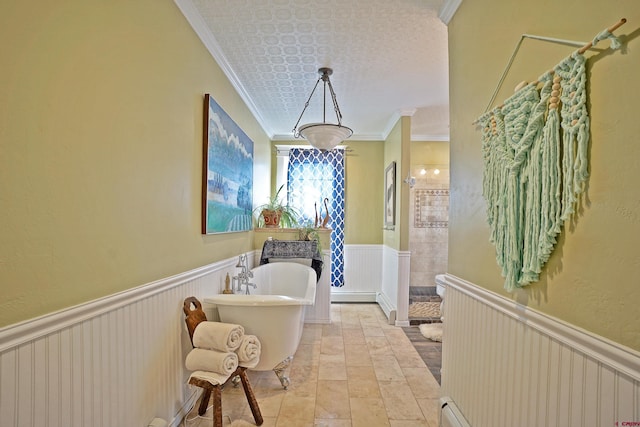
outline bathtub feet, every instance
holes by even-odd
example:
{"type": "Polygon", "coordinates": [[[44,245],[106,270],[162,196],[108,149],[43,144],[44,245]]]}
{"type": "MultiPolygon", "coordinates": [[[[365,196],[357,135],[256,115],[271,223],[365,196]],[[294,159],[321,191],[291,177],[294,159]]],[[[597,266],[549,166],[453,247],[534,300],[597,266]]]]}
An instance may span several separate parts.
{"type": "Polygon", "coordinates": [[[273,370],[277,376],[281,383],[281,384],[286,391],[290,385],[290,381],[289,377],[285,375],[285,371],[290,365],[293,359],[293,356],[289,356],[277,365],[273,370]]]}
{"type": "Polygon", "coordinates": [[[241,382],[241,379],[239,375],[237,375],[233,377],[232,380],[231,379],[234,388],[237,388],[241,382]]]}

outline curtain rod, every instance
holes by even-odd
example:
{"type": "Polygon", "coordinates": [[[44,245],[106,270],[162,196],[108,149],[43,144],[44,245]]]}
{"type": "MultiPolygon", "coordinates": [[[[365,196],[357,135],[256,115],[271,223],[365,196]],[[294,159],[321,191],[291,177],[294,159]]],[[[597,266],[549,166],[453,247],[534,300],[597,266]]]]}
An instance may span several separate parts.
{"type": "MultiPolygon", "coordinates": [[[[529,38],[552,42],[578,46],[582,46],[577,52],[580,54],[584,54],[587,50],[593,47],[594,41],[598,42],[598,36],[605,33],[611,33],[627,22],[626,18],[621,18],[619,21],[602,32],[592,41],[587,43],[553,38],[526,34],[523,33],[512,54],[493,94],[484,112],[485,113],[489,110],[495,99],[509,71],[522,42],[525,38],[529,38]]],[[[516,88],[519,89],[523,86],[521,82],[516,88]]],[[[477,124],[477,120],[472,123],[473,125],[477,124]]]]}
{"type": "MultiPolygon", "coordinates": [[[[288,156],[290,149],[295,148],[309,150],[315,150],[317,149],[310,145],[292,145],[276,144],[274,150],[277,156],[288,156]]],[[[342,149],[346,153],[354,151],[347,145],[339,145],[333,148],[342,149]]]]}

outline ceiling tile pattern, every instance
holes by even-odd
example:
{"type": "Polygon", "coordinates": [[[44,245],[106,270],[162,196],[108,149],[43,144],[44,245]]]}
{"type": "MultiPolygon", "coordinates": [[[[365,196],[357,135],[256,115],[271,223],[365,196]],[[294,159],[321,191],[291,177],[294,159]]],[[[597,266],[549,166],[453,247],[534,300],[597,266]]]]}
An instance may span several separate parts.
{"type": "MultiPolygon", "coordinates": [[[[343,117],[343,124],[352,128],[356,139],[373,139],[385,137],[402,109],[417,109],[413,126],[413,134],[448,137],[448,101],[447,36],[446,27],[437,17],[442,0],[351,0],[318,2],[309,0],[190,0],[223,53],[225,60],[257,111],[263,126],[270,137],[280,138],[289,136],[318,77],[317,69],[325,66],[335,69],[331,79],[343,117]]],[[[321,97],[316,94],[301,122],[322,121],[321,97]]],[[[327,121],[336,121],[332,110],[327,112],[327,121]]]]}

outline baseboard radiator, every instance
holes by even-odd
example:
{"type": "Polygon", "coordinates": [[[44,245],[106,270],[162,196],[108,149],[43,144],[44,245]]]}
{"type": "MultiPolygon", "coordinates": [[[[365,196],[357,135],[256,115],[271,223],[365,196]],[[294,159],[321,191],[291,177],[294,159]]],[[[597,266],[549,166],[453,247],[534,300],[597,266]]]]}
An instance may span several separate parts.
{"type": "Polygon", "coordinates": [[[471,427],[460,410],[452,399],[448,397],[442,397],[440,400],[440,427],[471,427]]]}
{"type": "Polygon", "coordinates": [[[445,426],[503,427],[580,426],[602,427],[639,425],[640,419],[640,352],[621,345],[531,309],[452,275],[446,275],[447,284],[444,299],[445,318],[442,354],[442,396],[448,396],[449,400],[441,415],[443,420],[463,417],[463,424],[441,424],[445,426]]]}

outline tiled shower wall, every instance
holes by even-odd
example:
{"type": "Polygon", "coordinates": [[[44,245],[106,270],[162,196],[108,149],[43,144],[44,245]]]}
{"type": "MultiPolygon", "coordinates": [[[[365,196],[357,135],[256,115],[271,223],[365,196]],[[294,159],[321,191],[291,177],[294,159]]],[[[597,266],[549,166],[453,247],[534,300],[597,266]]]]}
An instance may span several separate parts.
{"type": "Polygon", "coordinates": [[[421,165],[412,167],[411,175],[417,180],[410,192],[410,212],[409,249],[411,253],[410,278],[410,286],[435,286],[434,275],[446,272],[447,262],[449,195],[449,166],[433,165],[421,165]],[[420,174],[423,168],[427,173],[420,174]]]}

